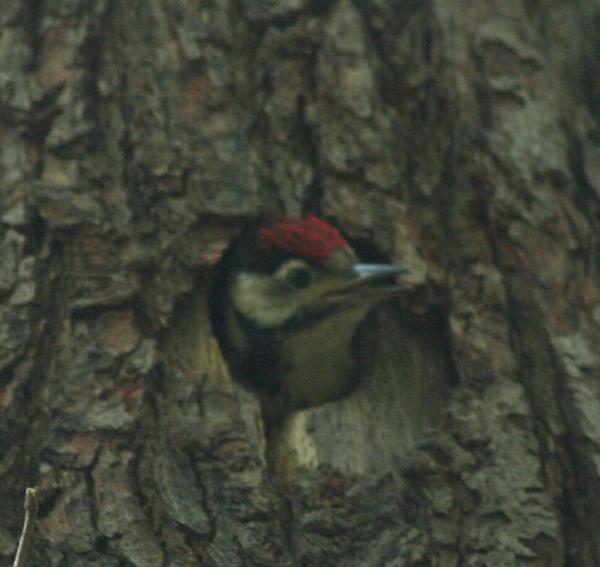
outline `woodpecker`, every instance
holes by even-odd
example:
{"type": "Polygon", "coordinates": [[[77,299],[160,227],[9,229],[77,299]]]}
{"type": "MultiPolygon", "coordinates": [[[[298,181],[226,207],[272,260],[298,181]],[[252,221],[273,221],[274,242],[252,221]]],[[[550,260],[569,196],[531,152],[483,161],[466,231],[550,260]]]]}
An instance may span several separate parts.
{"type": "Polygon", "coordinates": [[[214,331],[235,380],[256,393],[261,403],[265,421],[277,422],[291,411],[321,404],[345,396],[357,385],[356,362],[353,352],[353,341],[360,323],[374,304],[398,293],[398,285],[388,283],[391,277],[406,271],[403,267],[386,264],[361,264],[350,244],[334,226],[312,214],[299,218],[282,218],[244,231],[231,244],[222,257],[211,289],[211,318],[214,331]]]}

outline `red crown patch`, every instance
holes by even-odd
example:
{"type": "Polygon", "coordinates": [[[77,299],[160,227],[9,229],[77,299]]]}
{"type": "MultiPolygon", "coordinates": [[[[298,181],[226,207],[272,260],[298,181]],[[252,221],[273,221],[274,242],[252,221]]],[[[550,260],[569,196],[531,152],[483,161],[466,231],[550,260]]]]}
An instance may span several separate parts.
{"type": "Polygon", "coordinates": [[[273,248],[279,248],[310,260],[319,262],[325,260],[337,249],[349,246],[347,242],[335,227],[311,213],[302,218],[284,218],[260,228],[258,238],[258,249],[269,251],[273,248]]]}

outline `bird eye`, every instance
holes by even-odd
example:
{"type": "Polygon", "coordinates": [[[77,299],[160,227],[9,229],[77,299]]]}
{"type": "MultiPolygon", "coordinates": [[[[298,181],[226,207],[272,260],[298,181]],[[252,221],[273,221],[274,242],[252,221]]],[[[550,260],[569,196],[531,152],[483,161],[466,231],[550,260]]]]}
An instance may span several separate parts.
{"type": "Polygon", "coordinates": [[[313,281],[313,274],[309,269],[301,267],[297,267],[292,269],[287,272],[286,278],[287,282],[297,289],[302,289],[308,287],[313,281]]]}

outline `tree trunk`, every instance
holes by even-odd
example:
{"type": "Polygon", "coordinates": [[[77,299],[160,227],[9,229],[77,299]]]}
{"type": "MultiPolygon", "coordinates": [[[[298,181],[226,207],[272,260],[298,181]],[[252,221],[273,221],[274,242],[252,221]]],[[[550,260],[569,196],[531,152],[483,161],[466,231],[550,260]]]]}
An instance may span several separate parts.
{"type": "Polygon", "coordinates": [[[3,0],[0,15],[0,497],[0,559],[13,559],[22,522],[25,487],[39,486],[40,506],[29,564],[54,566],[323,565],[558,565],[600,565],[600,352],[599,216],[600,188],[600,8],[599,0],[413,1],[389,0],[36,1],[3,0]],[[371,380],[348,398],[292,415],[278,436],[266,440],[257,401],[231,380],[210,327],[206,303],[212,267],[245,218],[314,211],[336,222],[362,250],[409,266],[406,291],[365,322],[371,380]]]}

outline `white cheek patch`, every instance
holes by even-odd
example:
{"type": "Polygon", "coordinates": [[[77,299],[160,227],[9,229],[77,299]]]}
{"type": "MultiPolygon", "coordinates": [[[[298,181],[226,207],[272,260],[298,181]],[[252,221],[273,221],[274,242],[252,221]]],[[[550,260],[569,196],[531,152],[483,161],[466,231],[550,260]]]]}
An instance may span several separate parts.
{"type": "Polygon", "coordinates": [[[281,280],[285,280],[286,276],[291,270],[299,268],[304,268],[309,269],[306,262],[302,260],[294,259],[287,262],[280,267],[275,274],[275,278],[281,280]]]}
{"type": "Polygon", "coordinates": [[[245,316],[254,320],[259,324],[268,327],[272,327],[282,324],[292,316],[298,305],[286,294],[277,294],[273,288],[273,282],[271,277],[257,274],[241,274],[234,281],[232,295],[236,309],[245,316]]]}

